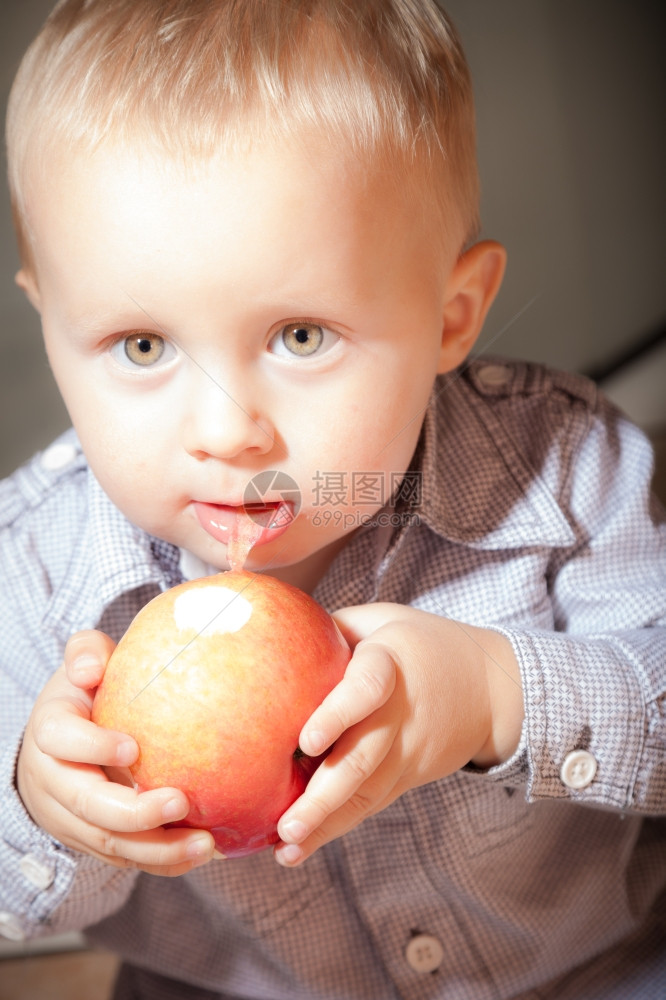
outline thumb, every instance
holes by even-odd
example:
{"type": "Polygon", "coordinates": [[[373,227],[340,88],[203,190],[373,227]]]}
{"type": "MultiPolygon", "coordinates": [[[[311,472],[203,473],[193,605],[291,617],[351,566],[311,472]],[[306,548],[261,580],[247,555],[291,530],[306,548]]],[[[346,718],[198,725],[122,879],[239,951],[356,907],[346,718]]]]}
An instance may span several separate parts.
{"type": "Polygon", "coordinates": [[[370,604],[351,606],[337,610],[332,616],[346,640],[353,649],[360,641],[367,638],[383,626],[397,621],[405,617],[405,610],[402,605],[385,602],[379,602],[370,604]]]}
{"type": "Polygon", "coordinates": [[[68,640],[65,650],[64,659],[67,677],[71,684],[82,689],[96,688],[102,680],[107,663],[116,645],[110,637],[101,631],[89,630],[77,633],[68,640]]]}

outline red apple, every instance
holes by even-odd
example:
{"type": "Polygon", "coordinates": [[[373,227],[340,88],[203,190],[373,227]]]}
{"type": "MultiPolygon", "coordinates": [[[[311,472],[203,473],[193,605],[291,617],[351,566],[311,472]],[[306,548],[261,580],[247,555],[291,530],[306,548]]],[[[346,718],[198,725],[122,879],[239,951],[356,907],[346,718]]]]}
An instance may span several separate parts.
{"type": "Polygon", "coordinates": [[[188,797],[191,809],[182,825],[210,829],[221,854],[238,857],[263,849],[278,840],[276,828],[279,817],[304,789],[322,758],[306,757],[297,746],[301,726],[342,677],[351,654],[335,623],[322,607],[302,591],[268,576],[235,571],[185,583],[159,595],[140,611],[112,655],[94,701],[92,717],[96,724],[132,735],[140,747],[139,759],[129,770],[139,791],[164,786],[179,787],[188,797]]]}

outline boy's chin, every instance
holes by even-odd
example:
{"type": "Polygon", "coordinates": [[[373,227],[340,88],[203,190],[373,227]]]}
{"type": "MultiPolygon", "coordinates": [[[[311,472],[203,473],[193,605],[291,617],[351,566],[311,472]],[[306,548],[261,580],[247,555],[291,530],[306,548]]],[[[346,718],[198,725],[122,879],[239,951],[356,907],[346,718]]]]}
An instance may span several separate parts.
{"type": "Polygon", "coordinates": [[[351,536],[351,533],[312,551],[300,558],[289,559],[287,549],[260,563],[260,552],[251,553],[246,568],[255,572],[262,572],[298,587],[308,593],[312,593],[326,573],[338,554],[347,544],[351,536]],[[258,562],[253,566],[253,556],[258,562]]]}
{"type": "Polygon", "coordinates": [[[283,538],[278,538],[271,544],[251,545],[245,553],[242,548],[230,554],[235,558],[230,558],[229,546],[211,539],[203,544],[193,545],[191,549],[181,548],[181,570],[186,578],[191,579],[219,572],[242,569],[275,577],[311,593],[323,577],[341,549],[348,543],[354,532],[324,543],[320,548],[315,545],[305,546],[291,544],[287,532],[283,538]]]}

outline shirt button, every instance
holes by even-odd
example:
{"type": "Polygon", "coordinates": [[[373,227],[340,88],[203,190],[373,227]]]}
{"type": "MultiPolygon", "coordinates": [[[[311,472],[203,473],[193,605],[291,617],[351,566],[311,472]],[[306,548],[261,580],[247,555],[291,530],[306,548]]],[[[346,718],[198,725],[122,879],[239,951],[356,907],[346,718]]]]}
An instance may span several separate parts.
{"type": "Polygon", "coordinates": [[[414,971],[422,973],[432,973],[440,967],[444,958],[444,950],[440,941],[431,935],[423,934],[417,934],[410,940],[405,950],[405,956],[409,965],[414,971]]]}
{"type": "Polygon", "coordinates": [[[28,854],[23,857],[19,863],[19,869],[28,882],[41,890],[46,890],[52,885],[55,878],[55,867],[52,863],[47,862],[32,854],[28,854]]]}
{"type": "Polygon", "coordinates": [[[477,376],[482,385],[488,388],[500,388],[506,385],[509,381],[511,377],[511,371],[507,366],[498,364],[487,364],[478,369],[477,376]]]}
{"type": "Polygon", "coordinates": [[[11,913],[4,911],[0,911],[0,936],[12,941],[23,941],[26,935],[18,919],[11,913]]]}
{"type": "Polygon", "coordinates": [[[596,775],[597,767],[597,762],[595,758],[590,752],[583,750],[575,750],[566,755],[561,767],[560,776],[564,785],[573,789],[581,789],[590,785],[596,775]]]}
{"type": "Polygon", "coordinates": [[[77,456],[77,449],[74,444],[65,442],[57,442],[44,451],[40,459],[40,463],[43,469],[50,471],[56,471],[65,467],[74,461],[77,456]]]}

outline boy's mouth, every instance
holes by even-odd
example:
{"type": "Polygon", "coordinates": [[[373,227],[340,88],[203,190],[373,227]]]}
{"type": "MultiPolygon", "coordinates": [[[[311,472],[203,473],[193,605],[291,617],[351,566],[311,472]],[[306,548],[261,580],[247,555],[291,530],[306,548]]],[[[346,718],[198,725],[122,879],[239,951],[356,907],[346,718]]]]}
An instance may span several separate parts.
{"type": "Polygon", "coordinates": [[[264,544],[277,538],[289,527],[295,516],[291,502],[279,501],[238,505],[216,504],[194,500],[193,506],[197,519],[206,532],[218,541],[228,545],[231,540],[238,537],[249,524],[254,527],[254,545],[264,544]]]}

